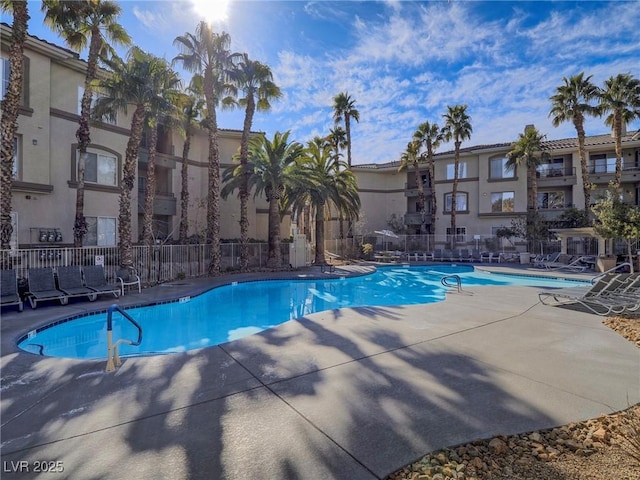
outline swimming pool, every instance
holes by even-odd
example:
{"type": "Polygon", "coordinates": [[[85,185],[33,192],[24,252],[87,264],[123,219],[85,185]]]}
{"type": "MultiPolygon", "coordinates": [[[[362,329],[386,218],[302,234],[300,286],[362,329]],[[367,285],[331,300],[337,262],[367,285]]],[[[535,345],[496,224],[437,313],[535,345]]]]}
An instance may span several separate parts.
{"type": "MultiPolygon", "coordinates": [[[[578,286],[579,282],[543,277],[504,275],[475,270],[473,266],[438,265],[421,267],[382,267],[372,274],[358,277],[324,280],[291,279],[236,283],[215,288],[201,295],[180,301],[126,310],[142,327],[144,334],[141,346],[120,345],[121,356],[173,353],[216,345],[247,336],[312,313],[346,307],[385,306],[432,303],[445,299],[446,288],[441,284],[442,275],[457,274],[461,279],[463,288],[469,286],[490,286],[519,285],[549,287],[578,286]]],[[[25,351],[49,356],[86,359],[107,358],[106,311],[60,322],[30,332],[20,340],[18,346],[25,351]]],[[[137,330],[117,313],[113,318],[113,338],[137,338],[137,330]]]]}

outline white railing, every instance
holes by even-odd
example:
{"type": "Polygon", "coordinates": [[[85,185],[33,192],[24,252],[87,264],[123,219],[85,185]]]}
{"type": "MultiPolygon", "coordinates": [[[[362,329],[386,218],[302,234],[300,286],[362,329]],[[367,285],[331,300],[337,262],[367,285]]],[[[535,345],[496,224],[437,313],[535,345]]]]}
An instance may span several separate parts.
{"type": "MultiPolygon", "coordinates": [[[[409,253],[433,251],[435,249],[451,249],[451,237],[444,235],[409,235],[399,234],[395,236],[389,236],[373,233],[363,235],[358,235],[352,238],[325,240],[325,251],[346,258],[357,258],[362,257],[362,244],[372,244],[374,251],[397,251],[409,253]]],[[[531,242],[517,238],[500,238],[491,234],[468,234],[458,235],[455,248],[493,252],[515,252],[548,253],[560,251],[561,247],[560,240],[550,240],[531,242]]],[[[598,255],[598,246],[596,238],[587,236],[583,237],[577,236],[570,238],[567,242],[567,253],[571,255],[598,255]]],[[[613,254],[626,255],[626,243],[622,241],[615,241],[613,254]]],[[[632,251],[640,250],[640,238],[632,244],[632,251]]]]}
{"type": "MultiPolygon", "coordinates": [[[[210,246],[205,244],[196,244],[192,245],[159,245],[151,247],[133,246],[133,265],[140,277],[143,284],[154,284],[178,279],[202,276],[207,274],[210,261],[210,246]]],[[[66,247],[5,250],[0,251],[1,258],[9,260],[9,268],[16,269],[18,278],[26,278],[29,268],[75,265],[93,265],[100,263],[104,265],[107,280],[114,281],[120,258],[118,248],[114,247],[66,247]]],[[[225,272],[239,269],[240,259],[240,243],[221,243],[221,270],[225,272]]],[[[249,248],[249,268],[265,268],[268,257],[268,245],[264,243],[250,243],[249,248]]],[[[283,265],[289,265],[289,243],[281,243],[282,261],[283,265]]]]}

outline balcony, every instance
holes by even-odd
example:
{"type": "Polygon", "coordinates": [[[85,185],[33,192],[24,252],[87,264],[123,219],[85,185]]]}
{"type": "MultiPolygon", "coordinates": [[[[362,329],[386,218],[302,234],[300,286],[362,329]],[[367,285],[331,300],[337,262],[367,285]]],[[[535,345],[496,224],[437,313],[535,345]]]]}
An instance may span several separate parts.
{"type": "MultiPolygon", "coordinates": [[[[615,180],[615,163],[610,162],[605,165],[588,165],[589,179],[591,182],[599,184],[607,184],[610,182],[615,180]]],[[[623,165],[621,180],[622,183],[629,182],[636,182],[640,181],[640,165],[630,164],[632,165],[623,165]]]]}
{"type": "MultiPolygon", "coordinates": [[[[177,209],[177,202],[175,197],[172,193],[164,192],[156,193],[154,198],[152,215],[161,215],[172,216],[176,215],[177,209]]],[[[138,213],[144,213],[144,203],[145,189],[138,189],[138,213]]]]}
{"type": "MultiPolygon", "coordinates": [[[[418,191],[418,187],[414,184],[413,185],[405,184],[405,197],[417,197],[419,193],[418,191]]],[[[430,187],[426,187],[425,186],[424,191],[425,196],[429,196],[433,193],[430,187]]]]}
{"type": "Polygon", "coordinates": [[[538,184],[547,187],[572,185],[577,184],[576,171],[575,167],[560,167],[556,168],[537,170],[538,184]]]}
{"type": "MultiPolygon", "coordinates": [[[[163,167],[171,169],[175,169],[177,164],[173,155],[157,152],[155,161],[157,167],[163,167]]],[[[139,164],[143,164],[146,168],[148,161],[149,154],[147,149],[141,148],[139,149],[138,160],[139,164]]]]}
{"type": "Polygon", "coordinates": [[[405,213],[404,218],[404,225],[413,225],[432,224],[432,215],[428,213],[424,215],[424,223],[423,220],[423,215],[420,213],[410,212],[412,213],[405,213]]]}

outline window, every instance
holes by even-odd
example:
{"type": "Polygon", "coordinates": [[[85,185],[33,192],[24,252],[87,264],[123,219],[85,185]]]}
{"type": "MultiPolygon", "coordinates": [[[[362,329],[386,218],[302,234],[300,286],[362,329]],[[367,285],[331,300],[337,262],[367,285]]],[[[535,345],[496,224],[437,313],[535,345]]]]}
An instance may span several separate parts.
{"type": "MultiPolygon", "coordinates": [[[[81,115],[82,102],[82,98],[84,93],[84,86],[78,86],[77,114],[81,115]]],[[[95,90],[92,94],[91,108],[93,108],[96,101],[100,96],[95,90]]],[[[103,122],[114,125],[117,123],[117,117],[113,119],[110,119],[106,117],[100,120],[103,122]]]]}
{"type": "Polygon", "coordinates": [[[589,173],[615,173],[616,165],[616,160],[615,153],[608,152],[608,153],[595,154],[591,154],[590,157],[591,164],[589,169],[589,173]]]}
{"type": "Polygon", "coordinates": [[[420,178],[424,187],[428,188],[430,187],[429,174],[421,174],[420,178]]]}
{"type": "MultiPolygon", "coordinates": [[[[456,211],[468,211],[468,205],[467,200],[468,198],[468,194],[464,192],[460,193],[459,191],[456,196],[456,211]]],[[[445,212],[452,212],[452,193],[447,193],[449,194],[445,194],[445,212]]]]}
{"type": "Polygon", "coordinates": [[[564,157],[557,157],[551,159],[545,163],[537,166],[537,171],[540,177],[549,177],[560,176],[564,175],[564,157]]]}
{"type": "Polygon", "coordinates": [[[498,179],[515,178],[515,168],[509,169],[506,167],[508,160],[505,156],[501,158],[495,158],[490,160],[490,179],[498,179]]]}
{"type": "Polygon", "coordinates": [[[87,232],[84,238],[83,243],[84,246],[112,246],[116,245],[116,218],[108,217],[90,217],[85,217],[87,225],[87,232]]]}
{"type": "Polygon", "coordinates": [[[12,179],[19,179],[19,163],[21,148],[20,149],[21,143],[21,137],[15,136],[13,140],[13,156],[12,179]]]}
{"type": "MultiPolygon", "coordinates": [[[[459,243],[463,243],[466,242],[466,227],[456,227],[455,234],[455,242],[459,243]]],[[[451,237],[452,233],[451,227],[447,227],[446,230],[446,240],[448,243],[452,241],[451,237]]]]}
{"type": "MultiPolygon", "coordinates": [[[[0,100],[4,100],[6,94],[10,83],[10,60],[6,57],[0,57],[0,100]]],[[[29,61],[28,57],[23,56],[23,66],[22,89],[20,99],[20,107],[28,107],[28,102],[29,94],[28,90],[29,80],[29,61]]]]}
{"type": "Polygon", "coordinates": [[[1,94],[0,99],[4,99],[5,96],[8,89],[9,84],[10,68],[10,63],[8,58],[2,57],[0,63],[0,67],[1,71],[0,72],[2,84],[1,82],[1,94]]]}
{"type": "Polygon", "coordinates": [[[514,212],[514,192],[496,192],[491,194],[491,202],[492,212],[514,212]]]}
{"type": "MultiPolygon", "coordinates": [[[[117,186],[117,167],[118,163],[116,157],[111,155],[100,153],[87,152],[87,156],[85,166],[85,182],[87,182],[110,186],[117,186]]],[[[77,157],[78,159],[80,154],[77,150],[77,157]]]]}
{"type": "Polygon", "coordinates": [[[565,208],[565,197],[564,192],[560,191],[558,192],[541,192],[537,194],[538,204],[539,208],[543,209],[560,208],[565,208]]]}
{"type": "MultiPolygon", "coordinates": [[[[458,178],[466,178],[467,174],[467,166],[466,162],[459,162],[458,167],[458,178]]],[[[453,163],[451,164],[447,164],[446,177],[447,180],[453,180],[455,177],[455,164],[453,163]]]]}

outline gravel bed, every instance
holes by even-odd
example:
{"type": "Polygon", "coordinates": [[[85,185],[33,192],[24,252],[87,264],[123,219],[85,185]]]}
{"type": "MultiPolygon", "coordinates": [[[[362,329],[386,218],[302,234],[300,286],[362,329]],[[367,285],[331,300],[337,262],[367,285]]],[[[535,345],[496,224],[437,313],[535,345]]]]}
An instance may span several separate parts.
{"type": "MultiPolygon", "coordinates": [[[[499,436],[437,451],[426,455],[418,461],[388,476],[388,480],[590,480],[640,480],[640,404],[636,404],[623,411],[589,420],[544,430],[509,436],[499,436]]],[[[640,314],[633,317],[608,317],[603,323],[632,342],[640,348],[640,314]]]]}

